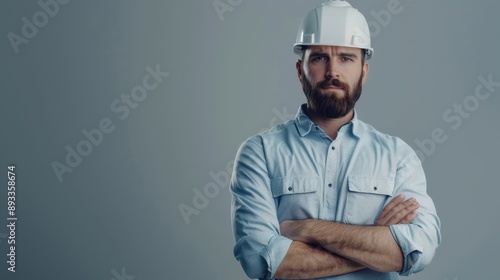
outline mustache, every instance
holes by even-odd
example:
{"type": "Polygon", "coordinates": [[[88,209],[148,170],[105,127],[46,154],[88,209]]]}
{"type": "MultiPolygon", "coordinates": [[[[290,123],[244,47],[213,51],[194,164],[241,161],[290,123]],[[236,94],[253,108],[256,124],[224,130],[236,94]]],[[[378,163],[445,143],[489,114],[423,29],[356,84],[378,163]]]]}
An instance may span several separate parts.
{"type": "Polygon", "coordinates": [[[328,80],[325,80],[319,83],[318,86],[320,88],[326,88],[333,85],[342,89],[345,91],[349,90],[349,86],[345,83],[344,83],[337,79],[332,79],[328,80]]]}

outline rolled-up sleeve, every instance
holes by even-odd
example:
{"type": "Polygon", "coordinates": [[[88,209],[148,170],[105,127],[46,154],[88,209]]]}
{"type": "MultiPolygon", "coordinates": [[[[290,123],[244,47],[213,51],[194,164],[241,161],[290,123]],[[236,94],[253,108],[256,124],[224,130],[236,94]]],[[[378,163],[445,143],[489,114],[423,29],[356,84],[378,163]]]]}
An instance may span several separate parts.
{"type": "Polygon", "coordinates": [[[412,149],[408,154],[404,163],[398,170],[395,185],[396,195],[403,194],[406,198],[415,197],[421,206],[417,211],[417,217],[409,224],[398,224],[390,227],[393,236],[401,248],[404,258],[403,268],[400,272],[400,275],[409,276],[422,270],[431,262],[437,248],[441,242],[440,221],[437,215],[435,206],[432,200],[427,193],[427,185],[425,175],[420,160],[412,149]]]}
{"type": "Polygon", "coordinates": [[[231,213],[233,233],[235,239],[234,254],[248,276],[253,279],[271,279],[284,258],[293,240],[280,235],[279,223],[277,218],[275,202],[271,191],[265,155],[260,137],[254,136],[243,143],[236,156],[235,163],[230,185],[232,197],[231,213]]]}

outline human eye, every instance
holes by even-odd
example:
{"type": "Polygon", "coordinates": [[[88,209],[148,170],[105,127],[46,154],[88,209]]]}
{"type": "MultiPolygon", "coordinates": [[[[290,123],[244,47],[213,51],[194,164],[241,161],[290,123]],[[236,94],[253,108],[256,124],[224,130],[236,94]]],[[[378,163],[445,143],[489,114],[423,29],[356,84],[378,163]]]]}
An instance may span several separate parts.
{"type": "Polygon", "coordinates": [[[316,63],[320,63],[325,62],[327,61],[327,57],[325,56],[315,56],[312,58],[312,62],[316,63]]]}
{"type": "Polygon", "coordinates": [[[345,63],[346,62],[353,62],[354,60],[353,61],[352,57],[344,55],[342,56],[340,56],[340,61],[345,63]]]}

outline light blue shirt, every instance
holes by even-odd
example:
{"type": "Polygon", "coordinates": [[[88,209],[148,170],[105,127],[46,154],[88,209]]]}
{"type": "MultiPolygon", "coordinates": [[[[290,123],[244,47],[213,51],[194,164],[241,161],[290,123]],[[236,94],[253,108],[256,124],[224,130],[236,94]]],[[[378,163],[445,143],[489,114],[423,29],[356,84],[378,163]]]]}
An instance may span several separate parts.
{"type": "MultiPolygon", "coordinates": [[[[231,183],[232,205],[231,209],[233,232],[236,242],[234,249],[235,256],[249,277],[255,279],[271,279],[287,253],[292,240],[280,235],[279,223],[284,220],[317,219],[357,225],[373,225],[383,208],[395,196],[402,194],[407,198],[415,197],[420,205],[416,219],[411,224],[390,226],[391,233],[403,251],[404,263],[400,275],[410,275],[422,270],[430,263],[441,240],[439,219],[433,202],[426,192],[426,180],[420,160],[410,146],[398,138],[384,134],[358,119],[355,112],[353,120],[339,129],[337,138],[332,141],[321,128],[308,118],[300,107],[295,119],[247,139],[241,146],[237,154],[231,183]]],[[[352,273],[323,279],[398,279],[398,273],[383,273],[368,269],[352,273]]]]}

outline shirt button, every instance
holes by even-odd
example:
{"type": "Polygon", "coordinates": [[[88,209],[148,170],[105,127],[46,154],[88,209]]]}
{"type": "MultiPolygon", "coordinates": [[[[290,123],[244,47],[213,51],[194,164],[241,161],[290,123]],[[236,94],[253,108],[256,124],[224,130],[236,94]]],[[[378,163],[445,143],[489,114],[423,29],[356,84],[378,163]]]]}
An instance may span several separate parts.
{"type": "Polygon", "coordinates": [[[319,130],[319,127],[317,126],[314,128],[317,130],[319,130]]]}
{"type": "Polygon", "coordinates": [[[328,185],[328,187],[332,187],[333,186],[330,182],[328,185]]]}
{"type": "Polygon", "coordinates": [[[378,191],[376,190],[378,189],[376,185],[373,189],[376,191],[378,191]]]}
{"type": "Polygon", "coordinates": [[[292,187],[288,187],[288,190],[291,191],[292,191],[293,188],[292,187]]]}
{"type": "Polygon", "coordinates": [[[333,146],[330,148],[333,150],[335,150],[335,147],[333,146]]]}

